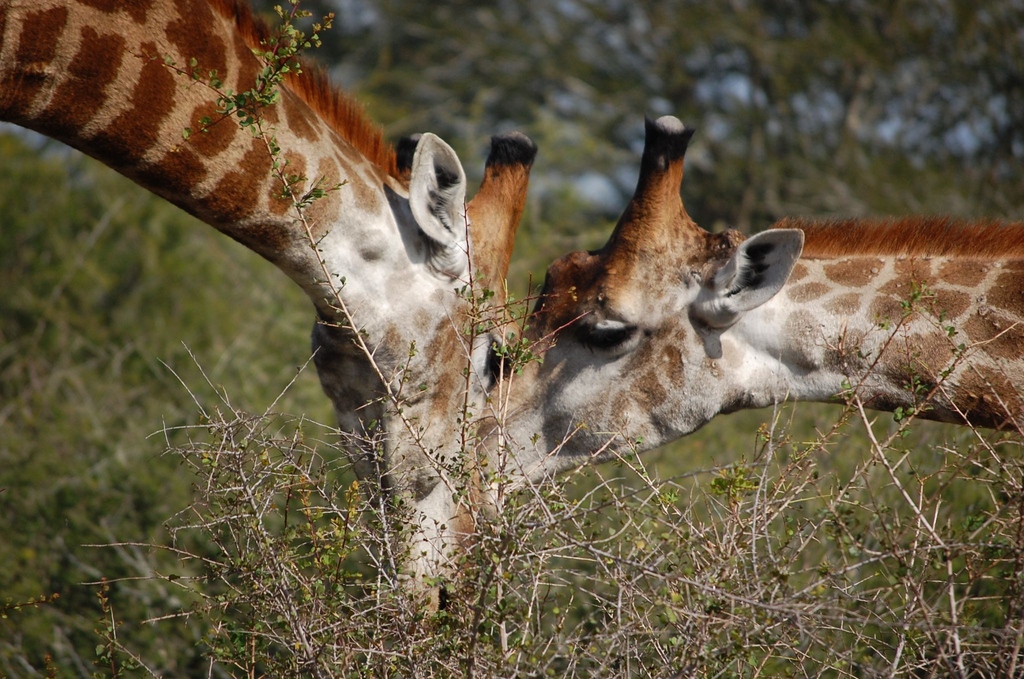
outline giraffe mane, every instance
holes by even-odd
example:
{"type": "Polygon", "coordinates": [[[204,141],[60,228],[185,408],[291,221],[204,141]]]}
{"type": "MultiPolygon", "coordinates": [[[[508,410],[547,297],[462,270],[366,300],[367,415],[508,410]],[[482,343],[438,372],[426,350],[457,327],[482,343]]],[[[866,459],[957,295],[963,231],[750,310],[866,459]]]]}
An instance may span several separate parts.
{"type": "MultiPolygon", "coordinates": [[[[301,59],[302,74],[287,74],[283,85],[305,102],[310,108],[372,163],[392,177],[401,180],[394,148],[384,137],[382,129],[368,117],[362,104],[351,96],[332,84],[325,68],[301,59]]],[[[244,40],[253,48],[259,48],[262,42],[272,36],[273,32],[265,20],[255,15],[247,0],[211,0],[211,5],[223,15],[233,19],[244,40]]]]}
{"type": "Polygon", "coordinates": [[[896,218],[870,218],[815,220],[800,218],[784,218],[771,228],[800,228],[806,235],[802,257],[814,259],[823,259],[854,255],[923,256],[952,256],[969,259],[1024,259],[1024,224],[994,219],[977,219],[967,220],[948,217],[922,216],[896,218]]]}

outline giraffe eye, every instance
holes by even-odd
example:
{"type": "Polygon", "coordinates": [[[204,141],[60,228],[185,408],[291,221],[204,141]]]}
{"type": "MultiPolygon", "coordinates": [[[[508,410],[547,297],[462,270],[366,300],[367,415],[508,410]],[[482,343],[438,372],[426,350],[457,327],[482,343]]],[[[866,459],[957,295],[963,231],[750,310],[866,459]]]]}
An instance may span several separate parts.
{"type": "Polygon", "coordinates": [[[584,345],[594,349],[610,350],[622,346],[637,333],[637,326],[624,323],[620,321],[608,320],[602,320],[595,323],[580,326],[578,335],[580,340],[584,345]]]}

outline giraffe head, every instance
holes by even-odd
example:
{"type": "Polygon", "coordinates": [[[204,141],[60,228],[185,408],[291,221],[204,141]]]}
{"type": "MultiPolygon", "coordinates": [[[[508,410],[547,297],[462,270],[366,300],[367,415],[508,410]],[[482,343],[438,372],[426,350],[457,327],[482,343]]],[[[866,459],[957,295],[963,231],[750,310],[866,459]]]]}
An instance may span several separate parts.
{"type": "MultiPolygon", "coordinates": [[[[378,224],[360,227],[377,240],[378,248],[367,253],[374,241],[354,249],[352,233],[341,232],[320,249],[327,267],[335,271],[365,271],[367,275],[345,281],[340,298],[360,305],[361,316],[350,311],[355,320],[370,319],[364,330],[372,341],[373,369],[381,374],[365,375],[366,360],[351,360],[364,349],[353,341],[345,318],[338,328],[331,322],[338,312],[335,299],[329,301],[314,332],[315,359],[322,384],[333,401],[344,429],[358,431],[366,420],[381,419],[369,413],[375,409],[387,411],[381,382],[391,383],[393,405],[408,414],[403,425],[388,428],[387,449],[415,451],[417,475],[429,486],[438,475],[422,458],[426,452],[443,453],[457,438],[456,414],[464,400],[471,404],[481,400],[489,385],[488,362],[489,332],[469,337],[470,316],[478,313],[468,289],[478,287],[501,291],[525,197],[536,146],[523,134],[514,132],[493,137],[482,184],[473,199],[466,202],[467,180],[460,159],[444,141],[429,132],[400,140],[396,167],[405,186],[392,182],[381,187],[390,208],[385,218],[400,238],[380,237],[378,224]],[[402,383],[414,379],[410,389],[402,383]],[[362,268],[352,264],[362,258],[362,268]]],[[[390,473],[399,471],[391,459],[386,461],[390,473]]]]}
{"type": "Polygon", "coordinates": [[[500,291],[535,149],[521,134],[496,137],[481,192],[467,205],[467,177],[453,149],[430,133],[395,153],[356,101],[332,87],[325,72],[307,64],[299,71],[292,62],[270,98],[262,74],[281,66],[261,56],[278,36],[240,0],[119,2],[35,0],[0,4],[0,120],[17,123],[78,148],[265,257],[303,288],[313,303],[319,320],[313,334],[316,366],[324,389],[333,401],[346,447],[354,454],[357,469],[400,493],[440,525],[451,516],[450,499],[437,498],[442,471],[435,462],[457,451],[465,408],[482,405],[487,387],[488,336],[470,332],[476,312],[463,290],[477,283],[500,291]],[[247,128],[235,123],[234,94],[256,92],[261,103],[246,107],[247,128]]]}
{"type": "Polygon", "coordinates": [[[632,445],[647,449],[695,430],[721,411],[721,391],[714,359],[723,351],[716,338],[750,311],[770,300],[784,286],[802,250],[803,233],[792,228],[768,231],[745,240],[736,230],[712,235],[693,222],[679,197],[685,150],[694,131],[672,116],[646,122],[646,142],[636,191],[606,245],[598,251],[572,253],[551,264],[530,330],[545,350],[542,363],[527,367],[519,401],[544,402],[544,409],[522,410],[506,429],[512,439],[527,450],[516,459],[526,475],[574,466],[581,457],[632,445]]]}

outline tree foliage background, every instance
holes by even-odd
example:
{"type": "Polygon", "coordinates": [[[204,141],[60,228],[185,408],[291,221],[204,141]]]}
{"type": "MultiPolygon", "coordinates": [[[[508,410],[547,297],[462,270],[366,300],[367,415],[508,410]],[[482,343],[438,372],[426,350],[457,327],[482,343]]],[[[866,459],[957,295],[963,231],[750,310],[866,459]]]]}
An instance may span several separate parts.
{"type": "MultiPolygon", "coordinates": [[[[541,147],[510,278],[521,295],[555,255],[600,245],[634,188],[645,115],[675,114],[699,130],[688,154],[683,196],[690,214],[704,227],[761,230],[781,216],[927,213],[1024,218],[1024,3],[1019,0],[796,2],[596,1],[388,2],[310,0],[306,7],[339,14],[319,56],[344,86],[356,93],[392,138],[419,131],[434,131],[456,147],[471,178],[479,178],[489,135],[509,129],[525,130],[541,147]]],[[[90,160],[9,127],[0,138],[0,439],[0,648],[0,675],[39,676],[49,667],[65,677],[112,671],[96,661],[96,633],[111,609],[133,621],[163,615],[182,594],[152,575],[177,568],[168,556],[125,543],[166,543],[165,522],[190,502],[195,477],[164,449],[190,440],[201,420],[195,403],[289,412],[327,423],[332,416],[307,362],[311,308],[301,294],[264,262],[90,160]],[[86,582],[117,581],[104,604],[86,582]]],[[[643,459],[650,474],[666,479],[713,468],[677,492],[722,498],[722,526],[743,519],[731,494],[745,483],[725,466],[756,457],[762,412],[724,417],[697,434],[643,459]]],[[[204,627],[181,620],[167,626],[137,625],[130,639],[170,677],[203,673],[204,627]]],[[[848,432],[817,459],[821,474],[847,478],[874,450],[861,432],[848,432]]],[[[922,424],[903,447],[924,461],[965,450],[965,432],[922,424]]],[[[1006,584],[1013,563],[987,581],[994,607],[976,613],[991,626],[1011,629],[1020,590],[1006,584]]],[[[840,417],[835,409],[802,407],[788,414],[791,439],[804,442],[840,417]]],[[[964,522],[990,505],[976,487],[949,483],[958,490],[942,500],[964,522]]],[[[569,488],[582,496],[609,477],[639,478],[628,467],[609,465],[569,488]]],[[[1001,488],[995,505],[1013,495],[1001,488]]],[[[1020,459],[1013,445],[998,450],[1020,459]]],[[[607,521],[624,522],[612,508],[607,521]]]]}

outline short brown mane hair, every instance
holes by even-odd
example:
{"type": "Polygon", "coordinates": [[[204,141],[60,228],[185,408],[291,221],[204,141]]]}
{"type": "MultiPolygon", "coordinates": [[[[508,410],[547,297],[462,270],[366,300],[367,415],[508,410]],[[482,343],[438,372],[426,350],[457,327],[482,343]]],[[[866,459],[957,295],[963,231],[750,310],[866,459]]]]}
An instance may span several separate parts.
{"type": "MultiPolygon", "coordinates": [[[[400,178],[395,150],[385,139],[381,128],[370,120],[359,102],[332,84],[324,68],[302,61],[302,74],[286,76],[284,85],[301,99],[326,122],[370,161],[392,177],[400,178]]],[[[255,15],[246,0],[212,0],[211,4],[225,16],[234,18],[235,23],[244,40],[254,49],[273,34],[267,23],[255,15]]]]}
{"type": "Polygon", "coordinates": [[[803,258],[831,258],[854,255],[920,256],[953,256],[972,259],[1024,259],[1024,223],[987,219],[968,220],[943,217],[913,216],[914,217],[816,220],[801,218],[786,218],[775,224],[772,228],[797,228],[803,230],[805,235],[803,258]]]}

